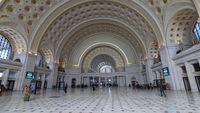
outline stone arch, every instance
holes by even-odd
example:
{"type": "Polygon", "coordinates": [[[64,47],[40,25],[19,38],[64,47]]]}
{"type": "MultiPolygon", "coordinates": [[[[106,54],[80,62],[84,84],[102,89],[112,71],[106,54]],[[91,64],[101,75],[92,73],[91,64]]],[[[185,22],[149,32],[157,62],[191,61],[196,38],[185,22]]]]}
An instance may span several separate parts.
{"type": "Polygon", "coordinates": [[[86,70],[83,72],[87,72],[88,68],[89,69],[94,58],[100,55],[107,55],[109,56],[114,60],[115,64],[116,68],[115,66],[116,70],[118,68],[125,67],[125,60],[124,58],[118,51],[111,47],[107,46],[100,46],[92,48],[90,50],[86,52],[81,60],[81,66],[82,70],[86,70]]]}
{"type": "Polygon", "coordinates": [[[18,59],[13,60],[20,63],[21,63],[21,60],[18,58],[18,59]]]}
{"type": "Polygon", "coordinates": [[[17,53],[15,54],[19,54],[23,52],[27,52],[27,45],[25,40],[23,36],[15,30],[9,27],[5,26],[0,26],[0,34],[1,34],[7,38],[10,42],[13,48],[13,51],[17,53]]]}
{"type": "Polygon", "coordinates": [[[49,48],[45,47],[40,48],[39,50],[43,57],[45,61],[45,62],[49,64],[49,63],[53,62],[53,56],[52,52],[49,48]]]}
{"type": "Polygon", "coordinates": [[[87,39],[90,35],[94,35],[100,33],[110,33],[114,35],[120,35],[117,37],[121,37],[120,41],[121,40],[127,40],[131,44],[133,49],[135,52],[136,53],[140,53],[144,55],[142,56],[146,56],[147,52],[147,46],[145,46],[145,40],[140,39],[138,34],[130,29],[126,28],[129,27],[125,25],[123,26],[119,21],[117,24],[116,20],[100,19],[95,20],[97,19],[85,22],[82,26],[82,24],[69,31],[69,34],[67,34],[63,37],[67,37],[63,39],[59,45],[56,51],[57,52],[55,56],[58,58],[60,57],[61,51],[66,48],[68,47],[68,50],[64,50],[64,51],[68,51],[72,49],[74,47],[69,45],[74,45],[80,40],[87,39]],[[63,49],[61,49],[62,47],[63,49]]]}
{"type": "Polygon", "coordinates": [[[129,50],[131,49],[127,48],[126,52],[124,47],[123,49],[121,45],[118,45],[118,43],[110,42],[97,41],[96,43],[93,43],[94,39],[88,39],[92,41],[90,42],[86,41],[81,44],[84,45],[85,47],[82,47],[82,46],[76,49],[77,51],[78,49],[77,53],[75,50],[74,53],[70,54],[69,59],[70,57],[69,61],[71,61],[71,66],[80,66],[81,63],[86,53],[87,54],[91,49],[101,46],[106,46],[110,47],[114,49],[120,53],[124,60],[125,64],[130,64],[134,63],[132,64],[136,63],[136,57],[132,56],[134,54],[130,51],[129,50]],[[86,47],[85,44],[85,43],[89,43],[88,44],[86,47]],[[133,59],[129,59],[131,58],[133,57],[133,59]]]}
{"type": "MultiPolygon", "coordinates": [[[[186,40],[188,39],[185,37],[192,37],[192,28],[197,19],[198,14],[197,14],[196,10],[192,1],[177,1],[175,2],[174,2],[167,7],[165,21],[164,23],[165,27],[165,31],[166,43],[167,45],[171,44],[176,45],[180,43],[183,39],[186,40]]],[[[191,46],[192,45],[191,40],[187,40],[189,41],[184,41],[184,45],[189,46],[191,46]],[[189,43],[185,43],[186,42],[191,42],[189,43]]]]}
{"type": "Polygon", "coordinates": [[[168,38],[167,40],[167,44],[181,44],[183,45],[183,49],[185,49],[193,45],[193,39],[192,30],[198,18],[198,14],[195,10],[187,8],[179,10],[175,13],[175,14],[171,19],[168,25],[167,29],[166,33],[167,31],[166,37],[168,38]]]}
{"type": "MultiPolygon", "coordinates": [[[[73,11],[75,9],[71,8],[78,4],[81,4],[90,2],[92,1],[79,1],[79,3],[76,3],[73,1],[65,2],[61,2],[63,3],[56,6],[58,7],[56,7],[47,14],[42,20],[36,28],[32,36],[32,38],[30,50],[33,51],[37,50],[38,46],[38,44],[41,40],[43,35],[45,36],[47,35],[44,35],[45,31],[47,31],[48,28],[50,23],[51,23],[60,15],[64,12],[64,11],[69,10],[73,11]],[[38,38],[39,39],[34,39],[34,37],[38,38]]],[[[155,23],[155,20],[145,11],[144,10],[137,2],[131,1],[130,1],[132,5],[136,6],[134,7],[135,9],[133,9],[138,11],[138,12],[143,13],[148,16],[149,21],[152,21],[153,24],[154,22],[156,26],[157,25],[159,25],[155,23]]],[[[155,37],[159,39],[159,42],[161,42],[163,41],[161,32],[159,30],[161,29],[157,26],[156,29],[156,31],[152,30],[150,30],[150,34],[155,32],[159,32],[157,33],[156,33],[151,37],[155,37]],[[159,35],[161,36],[158,36],[159,35]]],[[[130,10],[134,10],[132,9],[133,6],[130,6],[129,3],[130,2],[125,2],[122,7],[123,10],[119,11],[122,12],[124,11],[128,8],[126,8],[127,5],[129,9],[130,8],[130,10]]],[[[122,5],[122,2],[118,0],[117,1],[111,0],[109,4],[112,2],[115,4],[117,4],[122,5]]],[[[148,27],[141,27],[138,29],[143,28],[151,28],[151,25],[146,26],[148,27]]],[[[145,21],[146,19],[142,18],[144,19],[140,19],[145,21]]],[[[143,32],[143,36],[145,34],[146,36],[145,32],[143,32]]],[[[138,30],[141,31],[147,31],[145,30],[138,30]]],[[[76,7],[80,8],[82,7],[78,6],[76,7]]],[[[123,14],[129,14],[127,12],[123,14]]],[[[62,20],[64,18],[58,18],[62,20]]],[[[73,20],[78,20],[79,22],[79,19],[75,19],[73,20]]],[[[142,16],[138,13],[140,15],[135,15],[138,16],[142,16]]],[[[123,16],[128,18],[128,16],[124,16],[126,15],[123,16]]],[[[113,11],[117,13],[118,11],[113,11]]],[[[96,1],[94,2],[98,2],[100,1],[96,1]]],[[[134,21],[130,21],[128,22],[132,22],[134,21]]],[[[67,14],[66,12],[65,14],[67,14]]],[[[122,14],[124,13],[120,13],[122,14]]],[[[119,14],[118,16],[120,16],[119,14]]],[[[122,17],[121,19],[123,19],[122,17]]],[[[58,34],[60,34],[59,32],[58,34]]],[[[62,32],[62,29],[61,30],[62,32]]]]}

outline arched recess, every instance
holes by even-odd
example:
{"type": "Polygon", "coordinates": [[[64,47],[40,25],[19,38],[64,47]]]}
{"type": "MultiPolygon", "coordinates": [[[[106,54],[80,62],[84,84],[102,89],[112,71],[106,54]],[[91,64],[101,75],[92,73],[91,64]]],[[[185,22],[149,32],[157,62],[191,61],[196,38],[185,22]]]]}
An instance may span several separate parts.
{"type": "MultiPolygon", "coordinates": [[[[145,37],[142,37],[134,31],[135,30],[127,27],[129,26],[124,25],[124,24],[112,19],[93,19],[95,20],[91,20],[84,22],[84,23],[77,26],[63,36],[63,39],[57,48],[55,56],[57,57],[55,58],[60,58],[60,55],[62,51],[63,51],[67,52],[72,50],[76,44],[78,42],[86,40],[89,36],[97,34],[104,33],[102,34],[109,33],[114,35],[118,35],[119,40],[125,40],[129,42],[130,44],[135,53],[140,53],[144,56],[146,56],[147,50],[148,47],[145,44],[147,40],[145,37]]],[[[66,53],[69,54],[71,53],[66,53]]]]}
{"type": "Polygon", "coordinates": [[[90,71],[90,72],[103,73],[109,73],[116,72],[116,64],[114,60],[111,56],[104,54],[100,54],[102,55],[99,55],[94,58],[93,59],[90,65],[91,70],[90,71]]]}
{"type": "Polygon", "coordinates": [[[44,61],[48,64],[53,62],[53,56],[52,52],[49,48],[45,47],[43,47],[39,49],[39,51],[42,55],[44,59],[44,61]]]}
{"type": "Polygon", "coordinates": [[[192,31],[194,24],[197,20],[198,13],[197,13],[193,3],[192,1],[188,1],[182,0],[184,1],[180,0],[182,1],[177,1],[172,3],[172,4],[167,7],[165,21],[165,34],[167,45],[173,44],[178,44],[182,43],[186,48],[192,45],[192,40],[193,34],[192,36],[192,31]]]}
{"type": "MultiPolygon", "coordinates": [[[[121,55],[121,53],[119,51],[112,47],[108,46],[103,45],[105,46],[100,46],[94,47],[89,50],[86,52],[85,52],[84,56],[81,56],[84,58],[81,58],[81,66],[82,72],[87,72],[92,68],[91,65],[93,61],[97,56],[103,55],[107,56],[106,55],[113,59],[114,63],[113,62],[113,67],[114,67],[116,71],[124,71],[125,64],[126,58],[125,60],[123,55],[121,55]],[[120,70],[121,69],[123,70],[120,70]]],[[[101,61],[100,59],[99,61],[101,61]]]]}
{"type": "MultiPolygon", "coordinates": [[[[75,46],[77,47],[73,49],[71,54],[69,54],[68,58],[68,62],[65,63],[69,63],[69,66],[80,66],[81,62],[81,61],[83,57],[87,52],[93,48],[100,46],[109,46],[113,48],[119,52],[120,52],[121,55],[123,55],[126,64],[133,64],[137,63],[138,57],[136,57],[140,55],[135,54],[133,50],[130,46],[129,43],[124,42],[115,38],[112,37],[116,35],[110,34],[103,33],[99,33],[95,34],[91,35],[93,36],[88,36],[91,38],[88,38],[83,41],[80,42],[82,43],[77,43],[75,46]]],[[[63,52],[65,52],[64,50],[63,52]]]]}
{"type": "MultiPolygon", "coordinates": [[[[36,28],[31,36],[32,38],[30,50],[32,51],[36,51],[41,40],[43,36],[45,37],[49,35],[44,34],[49,31],[52,31],[53,35],[52,27],[58,30],[56,31],[61,30],[58,32],[54,34],[64,36],[62,35],[66,30],[68,31],[69,29],[66,29],[73,26],[76,22],[80,22],[81,21],[78,17],[81,15],[87,15],[82,19],[87,19],[94,15],[98,16],[97,12],[104,12],[104,10],[106,10],[106,14],[100,14],[101,16],[106,15],[111,18],[116,18],[120,21],[124,21],[125,22],[133,28],[138,31],[140,31],[141,35],[145,37],[145,35],[149,34],[148,36],[152,35],[152,37],[154,37],[158,39],[159,44],[162,43],[163,39],[162,32],[161,34],[160,29],[158,26],[154,26],[157,25],[157,24],[153,18],[147,13],[141,5],[142,4],[138,5],[138,3],[133,1],[129,1],[123,2],[119,0],[102,1],[96,0],[97,1],[89,0],[83,0],[79,1],[64,1],[56,6],[55,8],[48,12],[48,14],[42,19],[41,20],[39,24],[36,28]],[[90,10],[91,6],[86,4],[90,2],[98,2],[98,4],[103,5],[108,4],[106,5],[117,6],[114,8],[110,7],[102,8],[100,7],[102,11],[100,11],[90,10]],[[80,12],[84,12],[78,14],[74,13],[76,7],[77,8],[78,8],[80,12]],[[64,25],[67,24],[68,28],[63,28],[57,25],[58,24],[64,25]],[[81,9],[83,7],[79,5],[81,4],[85,6],[86,11],[81,9]],[[141,19],[132,19],[132,17],[141,17],[143,18],[141,19]],[[68,19],[60,17],[61,14],[65,15],[68,19]],[[70,23],[64,23],[60,20],[65,20],[68,22],[72,22],[70,23]],[[153,25],[153,30],[152,27],[149,23],[156,23],[154,24],[153,25]],[[90,16],[90,11],[91,11],[95,12],[91,15],[90,16]],[[140,25],[135,25],[135,23],[141,23],[140,25]],[[146,18],[142,17],[144,15],[146,16],[146,18]],[[54,27],[50,26],[52,25],[56,25],[54,27]],[[137,22],[137,20],[141,21],[137,22]],[[102,2],[104,3],[99,3],[102,2]],[[68,13],[71,12],[70,14],[68,13]],[[137,27],[139,28],[134,28],[137,27]],[[38,39],[33,39],[36,38],[38,39]]],[[[96,3],[92,3],[93,7],[98,9],[96,3]]],[[[59,37],[61,36],[57,36],[55,37],[59,37]]]]}
{"type": "Polygon", "coordinates": [[[193,30],[194,25],[196,22],[198,18],[198,13],[194,10],[189,8],[185,8],[185,9],[178,10],[173,16],[170,20],[167,29],[167,35],[166,33],[167,40],[167,44],[179,44],[180,46],[179,50],[180,49],[186,49],[192,46],[193,45],[193,41],[194,39],[192,30],[193,30]]]}
{"type": "Polygon", "coordinates": [[[14,52],[14,54],[20,54],[24,52],[27,52],[27,45],[25,40],[23,36],[15,30],[6,26],[0,26],[0,34],[1,34],[7,38],[10,42],[14,52]]]}

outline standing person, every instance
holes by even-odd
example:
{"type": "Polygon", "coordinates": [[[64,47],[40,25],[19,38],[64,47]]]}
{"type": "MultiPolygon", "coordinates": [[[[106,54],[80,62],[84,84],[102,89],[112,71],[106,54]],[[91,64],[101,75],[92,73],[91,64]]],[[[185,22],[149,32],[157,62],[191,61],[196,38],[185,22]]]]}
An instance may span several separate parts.
{"type": "Polygon", "coordinates": [[[29,89],[28,85],[25,85],[23,88],[24,100],[25,101],[29,101],[30,99],[29,89]]]}
{"type": "Polygon", "coordinates": [[[93,91],[95,91],[95,85],[94,83],[92,87],[93,91]]]}
{"type": "Polygon", "coordinates": [[[23,88],[23,94],[25,95],[29,93],[29,89],[27,85],[26,84],[23,88]]]}
{"type": "Polygon", "coordinates": [[[161,80],[160,87],[160,92],[162,97],[164,95],[166,98],[166,95],[164,91],[164,85],[162,81],[161,80]]]}
{"type": "Polygon", "coordinates": [[[66,83],[65,87],[64,88],[64,92],[67,93],[68,84],[66,83]]]}
{"type": "Polygon", "coordinates": [[[2,94],[2,86],[0,84],[0,97],[2,94]]]}

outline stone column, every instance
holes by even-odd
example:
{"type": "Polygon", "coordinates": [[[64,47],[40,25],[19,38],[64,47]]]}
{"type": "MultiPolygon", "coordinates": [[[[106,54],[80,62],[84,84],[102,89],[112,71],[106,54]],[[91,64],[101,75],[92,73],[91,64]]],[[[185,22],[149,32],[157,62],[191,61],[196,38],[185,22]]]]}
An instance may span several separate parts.
{"type": "Polygon", "coordinates": [[[45,78],[45,74],[43,74],[41,80],[42,82],[41,87],[43,90],[44,86],[45,78]]]}
{"type": "Polygon", "coordinates": [[[99,77],[99,85],[100,87],[100,83],[101,79],[99,75],[99,77]]]}
{"type": "Polygon", "coordinates": [[[20,82],[19,80],[20,72],[21,71],[17,71],[15,75],[15,79],[16,77],[15,81],[14,90],[20,90],[19,86],[20,82]]]}
{"type": "Polygon", "coordinates": [[[26,55],[25,59],[26,58],[24,61],[24,64],[22,69],[20,73],[19,79],[20,83],[19,85],[19,89],[22,90],[24,85],[27,84],[25,85],[29,85],[31,81],[31,79],[25,79],[25,76],[27,71],[32,72],[34,72],[35,66],[35,54],[31,53],[25,53],[27,54],[23,54],[23,56],[26,55]]]}
{"type": "Polygon", "coordinates": [[[53,63],[52,66],[52,70],[50,76],[48,78],[48,87],[51,88],[52,88],[53,85],[56,85],[58,73],[58,64],[57,63],[53,63]]]}
{"type": "Polygon", "coordinates": [[[179,90],[180,88],[179,83],[178,79],[179,80],[177,76],[178,76],[177,73],[176,66],[173,60],[172,59],[176,54],[177,49],[177,45],[173,45],[172,43],[172,45],[160,48],[159,50],[161,58],[162,68],[167,67],[168,67],[169,71],[169,74],[171,75],[167,76],[164,77],[167,84],[168,83],[170,85],[171,89],[175,90],[179,90]]]}
{"type": "Polygon", "coordinates": [[[37,74],[36,74],[34,79],[37,80],[38,80],[38,79],[40,75],[40,73],[38,71],[37,74]]]}
{"type": "Polygon", "coordinates": [[[200,57],[198,60],[199,66],[200,64],[200,57]]]}
{"type": "Polygon", "coordinates": [[[8,86],[6,86],[9,74],[9,71],[11,70],[7,69],[3,72],[2,83],[6,88],[8,86]]]}
{"type": "Polygon", "coordinates": [[[180,66],[176,66],[178,75],[179,82],[180,88],[180,90],[185,90],[183,79],[183,75],[182,77],[183,72],[180,66]]]}
{"type": "Polygon", "coordinates": [[[161,78],[160,74],[158,70],[154,71],[156,72],[156,75],[157,79],[161,79],[161,78]]]}
{"type": "Polygon", "coordinates": [[[188,77],[190,84],[192,93],[193,92],[199,91],[198,90],[198,89],[195,78],[193,73],[194,71],[194,69],[192,65],[187,62],[185,62],[185,64],[187,72],[188,77]]]}
{"type": "Polygon", "coordinates": [[[152,67],[154,60],[153,62],[153,58],[148,58],[146,61],[146,70],[147,80],[148,84],[153,82],[153,72],[151,68],[152,67]]]}

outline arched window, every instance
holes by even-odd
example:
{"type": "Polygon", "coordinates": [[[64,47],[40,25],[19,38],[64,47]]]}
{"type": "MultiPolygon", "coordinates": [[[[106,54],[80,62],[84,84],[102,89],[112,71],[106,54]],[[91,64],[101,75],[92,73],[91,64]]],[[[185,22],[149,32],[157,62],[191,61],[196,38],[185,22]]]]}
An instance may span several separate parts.
{"type": "Polygon", "coordinates": [[[11,54],[12,49],[11,46],[10,42],[2,35],[0,33],[0,58],[5,59],[9,59],[11,54]]]}
{"type": "Polygon", "coordinates": [[[113,72],[112,67],[108,65],[105,65],[100,68],[100,73],[112,73],[113,72]]]}
{"type": "Polygon", "coordinates": [[[200,22],[197,22],[194,27],[193,31],[198,41],[200,41],[200,22]]]}

